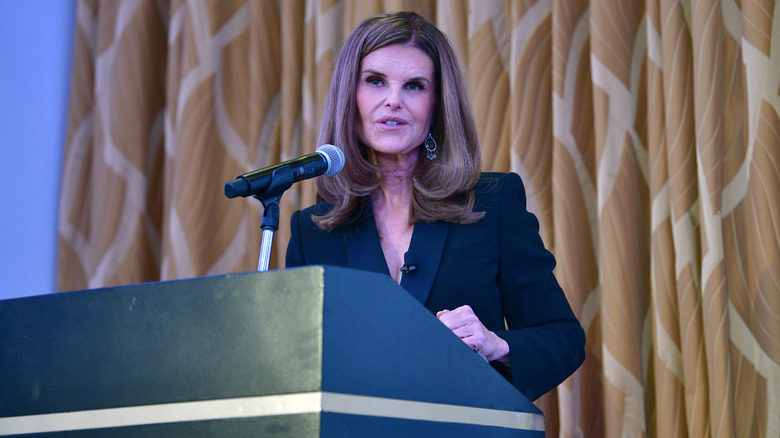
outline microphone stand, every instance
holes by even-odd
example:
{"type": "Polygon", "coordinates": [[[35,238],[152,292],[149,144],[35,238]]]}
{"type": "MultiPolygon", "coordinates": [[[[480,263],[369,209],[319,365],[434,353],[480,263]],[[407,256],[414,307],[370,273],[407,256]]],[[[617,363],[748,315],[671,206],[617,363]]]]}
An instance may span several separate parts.
{"type": "Polygon", "coordinates": [[[264,210],[261,223],[262,233],[262,237],[258,265],[258,271],[263,272],[267,271],[269,266],[274,233],[278,230],[279,220],[280,214],[279,203],[284,192],[291,187],[294,182],[294,174],[287,165],[274,171],[269,187],[261,196],[253,195],[253,197],[259,200],[264,206],[264,210]]]}

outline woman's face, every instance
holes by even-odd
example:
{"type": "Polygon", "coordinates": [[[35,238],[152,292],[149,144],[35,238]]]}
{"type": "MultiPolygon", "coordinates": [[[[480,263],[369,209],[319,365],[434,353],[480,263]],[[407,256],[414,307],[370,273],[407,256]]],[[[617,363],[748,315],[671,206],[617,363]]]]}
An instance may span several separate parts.
{"type": "Polygon", "coordinates": [[[399,45],[390,45],[371,52],[361,60],[359,79],[356,90],[356,101],[360,120],[358,126],[358,138],[378,154],[405,155],[411,153],[418,154],[417,148],[426,140],[432,120],[436,100],[433,62],[425,53],[414,47],[399,45]]]}

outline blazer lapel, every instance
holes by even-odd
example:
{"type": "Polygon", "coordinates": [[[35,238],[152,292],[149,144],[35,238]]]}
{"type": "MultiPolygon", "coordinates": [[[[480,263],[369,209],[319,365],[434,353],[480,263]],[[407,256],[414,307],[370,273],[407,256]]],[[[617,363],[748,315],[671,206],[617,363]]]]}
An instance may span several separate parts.
{"type": "Polygon", "coordinates": [[[419,222],[415,224],[409,250],[405,256],[405,264],[415,264],[417,269],[407,274],[402,274],[401,286],[416,298],[420,303],[425,304],[429,295],[438,270],[450,223],[439,221],[434,223],[419,222]]]}
{"type": "MultiPolygon", "coordinates": [[[[417,269],[410,273],[402,275],[401,286],[421,303],[425,304],[432,288],[439,266],[449,228],[449,222],[438,221],[434,223],[419,222],[415,224],[409,250],[405,256],[405,264],[415,264],[417,269]]],[[[375,220],[369,205],[346,235],[345,240],[347,263],[349,268],[390,275],[379,240],[375,220]]]]}
{"type": "Polygon", "coordinates": [[[373,214],[370,205],[368,205],[361,216],[346,234],[345,241],[348,267],[355,269],[383,274],[390,275],[385,261],[378,234],[373,214]]]}

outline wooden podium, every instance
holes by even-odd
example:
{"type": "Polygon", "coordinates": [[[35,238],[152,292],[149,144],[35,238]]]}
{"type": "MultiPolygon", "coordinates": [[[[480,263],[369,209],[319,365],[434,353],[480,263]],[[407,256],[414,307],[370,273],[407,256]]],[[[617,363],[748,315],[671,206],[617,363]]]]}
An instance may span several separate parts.
{"type": "Polygon", "coordinates": [[[340,268],[310,267],[296,269],[219,276],[82,291],[0,301],[0,435],[69,436],[256,437],[405,437],[544,436],[544,417],[540,411],[406,292],[386,276],[340,268]]]}

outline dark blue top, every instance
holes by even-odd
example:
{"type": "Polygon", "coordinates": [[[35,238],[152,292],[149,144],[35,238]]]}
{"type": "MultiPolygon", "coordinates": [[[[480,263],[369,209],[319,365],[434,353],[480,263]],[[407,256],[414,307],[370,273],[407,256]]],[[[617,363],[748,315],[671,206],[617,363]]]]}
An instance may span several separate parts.
{"type": "MultiPolygon", "coordinates": [[[[555,262],[553,255],[545,249],[539,233],[539,224],[535,216],[527,211],[525,190],[520,177],[513,173],[484,173],[476,187],[474,211],[485,211],[485,217],[475,224],[462,225],[441,221],[415,224],[405,263],[415,264],[417,269],[402,276],[401,286],[414,296],[432,312],[469,305],[483,324],[507,342],[510,348],[511,369],[496,362],[491,364],[532,401],[557,386],[579,367],[584,359],[585,335],[553,273],[555,262]]],[[[291,238],[287,249],[286,266],[319,265],[341,266],[390,275],[380,243],[370,203],[366,202],[356,221],[327,232],[318,228],[311,219],[312,214],[322,214],[332,207],[323,202],[294,213],[291,219],[291,238]]]]}

